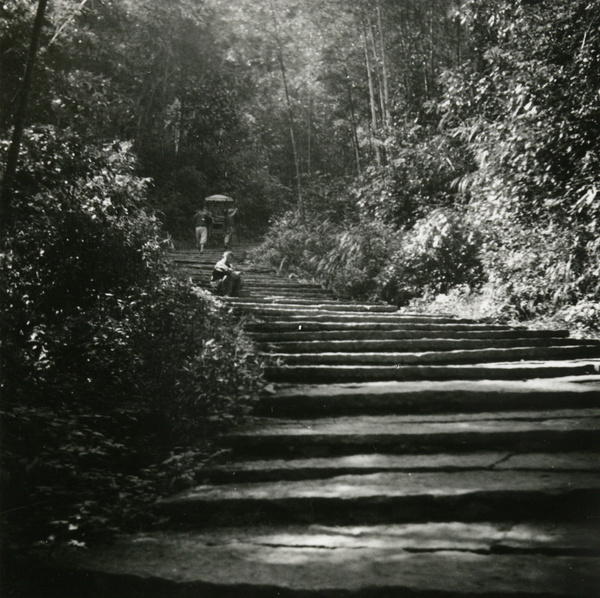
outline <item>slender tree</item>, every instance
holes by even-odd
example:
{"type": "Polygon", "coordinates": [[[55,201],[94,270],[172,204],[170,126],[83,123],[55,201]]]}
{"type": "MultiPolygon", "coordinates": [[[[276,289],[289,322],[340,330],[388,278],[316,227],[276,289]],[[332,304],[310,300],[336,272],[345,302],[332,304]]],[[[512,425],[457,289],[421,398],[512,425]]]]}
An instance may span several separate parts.
{"type": "Polygon", "coordinates": [[[371,142],[374,148],[377,164],[381,168],[382,162],[380,148],[376,138],[375,137],[378,126],[378,122],[375,95],[375,88],[373,78],[373,72],[367,40],[368,38],[366,21],[363,17],[363,27],[362,40],[368,84],[371,119],[370,129],[371,133],[371,142]]]}
{"type": "Polygon", "coordinates": [[[0,224],[2,227],[10,216],[13,192],[14,182],[27,110],[28,99],[32,84],[34,68],[39,46],[44,17],[47,5],[47,0],[39,0],[32,30],[30,45],[22,85],[18,95],[18,102],[14,122],[12,138],[8,153],[0,200],[0,224]]]}
{"type": "Polygon", "coordinates": [[[352,134],[352,138],[355,156],[357,174],[360,175],[362,170],[360,156],[360,149],[357,131],[357,121],[352,82],[348,73],[347,67],[344,66],[345,72],[345,79],[347,82],[348,97],[350,109],[350,119],[352,134]]]}
{"type": "Polygon", "coordinates": [[[274,28],[277,47],[277,55],[281,73],[286,101],[288,114],[290,138],[292,149],[296,175],[299,214],[304,218],[304,204],[302,190],[300,163],[294,131],[295,127],[293,109],[289,90],[287,74],[283,53],[283,47],[279,28],[279,24],[272,0],[270,0],[270,7],[274,28]]]}
{"type": "Polygon", "coordinates": [[[389,80],[386,55],[382,17],[381,5],[378,1],[377,6],[378,28],[380,44],[383,90],[383,101],[384,109],[383,116],[386,127],[390,127],[391,120],[389,104],[389,80]]]}

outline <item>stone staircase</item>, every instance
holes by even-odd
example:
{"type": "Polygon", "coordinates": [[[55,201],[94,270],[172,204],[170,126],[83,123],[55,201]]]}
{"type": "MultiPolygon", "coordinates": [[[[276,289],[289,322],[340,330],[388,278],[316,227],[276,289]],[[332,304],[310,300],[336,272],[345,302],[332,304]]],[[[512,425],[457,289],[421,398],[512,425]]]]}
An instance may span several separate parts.
{"type": "MultiPolygon", "coordinates": [[[[70,596],[301,597],[485,597],[562,596],[591,597],[600,596],[600,342],[571,339],[565,330],[539,331],[450,317],[400,313],[388,305],[346,303],[334,300],[321,287],[249,269],[243,297],[224,300],[248,314],[248,329],[270,362],[265,374],[271,382],[250,423],[223,436],[223,456],[200,473],[196,488],[162,500],[159,507],[170,519],[169,531],[122,537],[112,548],[70,553],[52,582],[55,588],[68,579],[70,596]]],[[[195,281],[205,284],[219,253],[211,250],[200,257],[196,252],[178,252],[175,259],[195,281]]]]}

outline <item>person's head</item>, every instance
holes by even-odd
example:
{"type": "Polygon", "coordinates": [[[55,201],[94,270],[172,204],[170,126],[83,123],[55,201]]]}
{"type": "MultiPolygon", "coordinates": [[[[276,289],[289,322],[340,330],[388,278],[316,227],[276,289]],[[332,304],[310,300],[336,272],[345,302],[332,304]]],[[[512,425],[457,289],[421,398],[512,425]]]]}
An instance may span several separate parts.
{"type": "Polygon", "coordinates": [[[230,251],[226,251],[225,253],[224,251],[223,257],[225,260],[229,262],[230,261],[234,258],[234,253],[230,251]]]}

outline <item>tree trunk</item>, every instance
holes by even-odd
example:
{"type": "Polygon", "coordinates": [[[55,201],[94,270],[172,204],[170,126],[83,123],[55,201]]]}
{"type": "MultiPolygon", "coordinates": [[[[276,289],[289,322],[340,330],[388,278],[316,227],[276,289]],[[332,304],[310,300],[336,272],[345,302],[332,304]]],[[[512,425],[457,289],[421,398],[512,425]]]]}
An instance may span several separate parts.
{"type": "Polygon", "coordinates": [[[88,0],[82,0],[77,8],[60,26],[47,44],[46,48],[49,48],[56,40],[62,32],[72,21],[78,14],[80,14],[88,0]]]}
{"type": "Polygon", "coordinates": [[[305,213],[302,191],[301,175],[299,159],[294,131],[295,125],[292,105],[289,90],[281,40],[279,33],[279,26],[273,4],[273,0],[270,0],[270,7],[272,18],[274,24],[278,59],[280,67],[286,100],[289,122],[289,129],[296,175],[297,190],[298,196],[298,205],[300,216],[303,221],[305,213]]]}
{"type": "Polygon", "coordinates": [[[345,69],[345,73],[348,84],[348,92],[351,116],[351,124],[353,144],[355,153],[355,157],[357,170],[357,174],[360,175],[362,170],[361,167],[360,155],[356,119],[356,114],[352,89],[352,82],[350,79],[347,69],[345,69]]]}
{"type": "Polygon", "coordinates": [[[33,73],[38,50],[43,22],[47,4],[47,0],[39,0],[32,31],[28,56],[22,86],[18,96],[18,103],[11,142],[8,153],[2,188],[2,193],[0,197],[0,223],[2,227],[10,215],[14,183],[27,108],[28,99],[32,83],[33,73]]]}
{"type": "Polygon", "coordinates": [[[313,100],[312,95],[310,95],[309,99],[307,121],[307,174],[310,180],[312,173],[312,122],[313,100]]]}
{"type": "MultiPolygon", "coordinates": [[[[459,66],[462,62],[462,50],[461,46],[462,40],[462,31],[460,19],[460,16],[456,20],[456,53],[457,63],[459,66]]],[[[462,1],[458,0],[457,5],[457,9],[460,15],[461,2],[462,1]]]]}
{"type": "MultiPolygon", "coordinates": [[[[376,90],[379,100],[381,126],[383,130],[383,135],[387,137],[387,122],[385,117],[386,111],[386,107],[384,95],[381,68],[381,60],[378,53],[373,32],[373,27],[369,19],[368,28],[369,40],[371,47],[375,66],[374,70],[377,84],[376,86],[376,90]]],[[[381,146],[379,150],[381,158],[381,164],[387,164],[387,155],[385,146],[381,146]]]]}
{"type": "Polygon", "coordinates": [[[381,52],[381,60],[383,84],[384,112],[383,116],[386,127],[389,127],[391,123],[389,100],[389,81],[387,67],[382,18],[380,1],[377,5],[378,26],[381,52]]]}
{"type": "Polygon", "coordinates": [[[381,61],[377,49],[373,32],[373,26],[369,18],[367,25],[368,39],[373,57],[373,61],[372,63],[374,75],[376,94],[379,98],[379,105],[382,123],[384,121],[385,109],[383,91],[383,85],[380,70],[381,61]]]}
{"type": "Polygon", "coordinates": [[[434,49],[434,4],[432,0],[430,0],[430,11],[429,34],[429,66],[430,74],[429,78],[430,82],[430,87],[431,95],[433,95],[433,91],[435,78],[434,49]]]}
{"type": "Polygon", "coordinates": [[[376,107],[375,94],[372,72],[371,62],[367,42],[366,22],[363,19],[363,33],[362,37],[368,83],[371,114],[371,124],[370,128],[372,144],[373,143],[377,164],[381,168],[382,163],[379,145],[375,137],[375,133],[378,127],[378,123],[376,107]]]}

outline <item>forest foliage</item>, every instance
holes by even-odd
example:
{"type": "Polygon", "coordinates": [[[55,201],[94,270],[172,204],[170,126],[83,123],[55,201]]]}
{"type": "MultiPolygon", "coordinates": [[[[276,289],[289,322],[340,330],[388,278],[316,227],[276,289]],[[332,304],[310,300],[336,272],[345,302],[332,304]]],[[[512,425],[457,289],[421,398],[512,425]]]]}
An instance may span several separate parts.
{"type": "Polygon", "coordinates": [[[317,79],[339,102],[338,126],[345,125],[346,141],[338,145],[338,155],[345,150],[345,188],[329,184],[329,193],[322,193],[323,182],[305,171],[304,182],[308,198],[316,188],[319,199],[307,199],[304,218],[285,215],[269,233],[263,255],[277,265],[285,255],[287,264],[321,278],[344,297],[381,298],[400,305],[451,293],[463,296],[481,304],[487,315],[523,319],[555,314],[581,327],[598,328],[600,280],[599,194],[600,170],[600,4],[589,1],[478,0],[421,2],[390,2],[364,2],[322,42],[325,54],[344,56],[343,70],[335,75],[329,63],[320,66],[328,72],[317,79]]]}
{"type": "MultiPolygon", "coordinates": [[[[167,438],[165,450],[243,412],[260,384],[260,367],[238,323],[201,291],[178,278],[168,265],[167,248],[193,239],[192,216],[205,196],[224,192],[238,201],[240,232],[248,237],[265,235],[259,259],[318,278],[342,297],[385,300],[398,305],[476,305],[484,315],[521,319],[556,313],[576,327],[598,328],[600,320],[600,5],[594,0],[355,0],[49,0],[44,18],[8,224],[3,228],[2,277],[3,474],[18,491],[7,506],[41,504],[39,535],[84,543],[84,528],[112,518],[89,492],[93,485],[112,503],[125,505],[136,492],[141,506],[171,474],[152,469],[148,438],[167,438]],[[52,509],[62,511],[60,518],[44,519],[52,509]],[[153,472],[140,477],[142,464],[153,472]]],[[[22,82],[37,2],[6,0],[0,6],[0,150],[4,161],[23,92],[22,82]]],[[[167,463],[185,463],[184,451],[167,463]]]]}
{"type": "Polygon", "coordinates": [[[148,180],[135,175],[136,161],[127,142],[94,145],[71,132],[40,126],[26,130],[14,207],[19,217],[8,229],[0,262],[4,282],[0,295],[2,311],[2,448],[3,504],[11,539],[38,541],[47,546],[61,541],[83,546],[130,526],[157,522],[151,507],[158,495],[193,483],[195,470],[212,435],[249,411],[261,385],[261,364],[235,316],[171,268],[165,250],[166,240],[155,217],[146,211],[148,180]]]}

